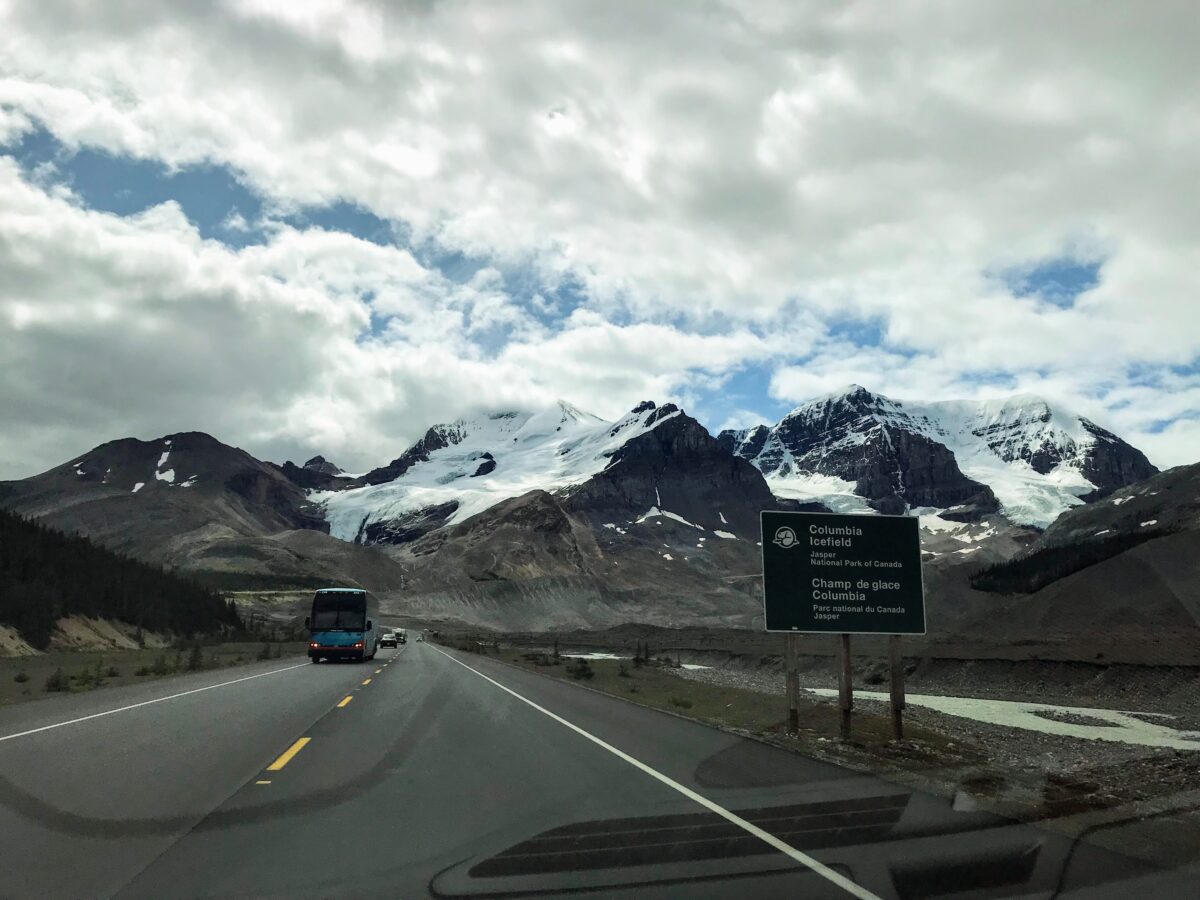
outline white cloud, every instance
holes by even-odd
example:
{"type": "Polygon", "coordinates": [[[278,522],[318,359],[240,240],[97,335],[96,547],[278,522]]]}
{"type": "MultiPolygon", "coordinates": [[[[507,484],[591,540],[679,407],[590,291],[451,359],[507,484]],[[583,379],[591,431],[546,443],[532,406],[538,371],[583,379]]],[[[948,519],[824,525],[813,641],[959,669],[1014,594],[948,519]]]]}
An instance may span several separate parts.
{"type": "Polygon", "coordinates": [[[1190,424],[1159,428],[1158,412],[1186,413],[1164,382],[1122,406],[1131,368],[1190,364],[1200,353],[1200,224],[1188,186],[1200,177],[1200,61],[1196,18],[1188,5],[1152,4],[1101,13],[1081,4],[931,2],[888,11],[867,3],[528,4],[515,16],[489,3],[307,3],[77,4],[68,29],[55,3],[0,6],[0,142],[40,120],[62,141],[182,166],[204,160],[231,167],[278,209],[343,200],[410,227],[415,238],[490,260],[496,268],[530,267],[547,282],[539,300],[522,307],[489,272],[466,285],[451,284],[401,252],[314,230],[279,229],[262,248],[233,253],[202,243],[167,206],[127,224],[61,213],[57,225],[7,219],[33,287],[0,300],[21,328],[85,329],[121,320],[128,333],[202,334],[206,315],[295,308],[296,344],[313,348],[296,380],[276,390],[288,414],[271,427],[271,440],[343,440],[350,453],[410,432],[386,421],[444,418],[446,397],[536,398],[560,395],[611,414],[633,395],[690,397],[725,369],[749,361],[780,363],[771,392],[792,401],[853,380],[901,396],[967,395],[1002,389],[991,376],[1055,395],[1144,444],[1161,464],[1195,458],[1190,424]],[[1009,294],[985,273],[1083,248],[1103,251],[1102,281],[1067,310],[1009,294]],[[102,247],[71,247],[79,273],[39,270],[51,253],[39,230],[98,228],[102,247]],[[883,349],[821,335],[823,322],[859,316],[882,323],[883,349]],[[583,285],[588,309],[550,327],[553,284],[567,276],[583,285]],[[118,265],[103,249],[117,244],[130,262],[118,265]],[[136,301],[145,311],[129,322],[119,311],[136,301]],[[149,297],[157,278],[171,297],[149,297]]]}
{"type": "Polygon", "coordinates": [[[25,476],[107,439],[131,434],[148,439],[176,430],[201,429],[270,459],[323,452],[348,467],[363,469],[390,459],[431,425],[472,409],[547,403],[561,395],[615,417],[638,397],[671,395],[696,370],[719,368],[771,352],[771,342],[747,333],[703,337],[666,325],[614,325],[593,314],[578,312],[559,333],[547,337],[499,288],[495,273],[482,272],[466,285],[455,284],[418,264],[408,252],[319,229],[275,228],[267,243],[236,250],[201,238],[173,201],[126,218],[83,209],[73,197],[51,194],[23,179],[13,161],[0,156],[0,379],[6,387],[0,398],[0,478],[25,476]],[[500,352],[489,354],[474,340],[478,331],[511,324],[514,336],[500,352]],[[389,317],[386,331],[372,336],[372,309],[389,317]]]}

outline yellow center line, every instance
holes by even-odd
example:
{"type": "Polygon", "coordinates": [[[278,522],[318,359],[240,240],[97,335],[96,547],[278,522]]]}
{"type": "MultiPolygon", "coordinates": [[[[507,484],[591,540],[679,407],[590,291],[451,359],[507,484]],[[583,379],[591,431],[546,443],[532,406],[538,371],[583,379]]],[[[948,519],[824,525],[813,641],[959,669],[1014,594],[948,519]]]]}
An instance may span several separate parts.
{"type": "Polygon", "coordinates": [[[309,743],[311,739],[308,737],[302,737],[295,742],[268,767],[267,771],[279,771],[290,762],[293,757],[309,743]]]}
{"type": "Polygon", "coordinates": [[[258,785],[266,785],[271,784],[271,780],[256,780],[255,784],[258,785]]]}
{"type": "Polygon", "coordinates": [[[379,674],[382,672],[382,668],[375,670],[374,674],[378,675],[379,674]]]}
{"type": "Polygon", "coordinates": [[[350,703],[353,698],[353,695],[347,695],[344,699],[337,704],[337,708],[342,708],[346,706],[350,703]]]}
{"type": "Polygon", "coordinates": [[[370,678],[365,679],[362,683],[363,686],[368,685],[372,680],[372,678],[368,677],[370,678]]]}

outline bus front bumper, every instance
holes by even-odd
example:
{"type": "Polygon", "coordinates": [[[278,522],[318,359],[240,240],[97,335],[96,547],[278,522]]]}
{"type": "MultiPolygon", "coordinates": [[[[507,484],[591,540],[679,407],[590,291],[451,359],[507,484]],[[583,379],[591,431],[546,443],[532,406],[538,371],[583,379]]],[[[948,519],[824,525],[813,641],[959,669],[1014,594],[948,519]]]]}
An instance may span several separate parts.
{"type": "Polygon", "coordinates": [[[344,646],[310,647],[307,653],[310,659],[320,658],[331,659],[362,659],[365,654],[365,649],[361,647],[356,648],[344,646]]]}

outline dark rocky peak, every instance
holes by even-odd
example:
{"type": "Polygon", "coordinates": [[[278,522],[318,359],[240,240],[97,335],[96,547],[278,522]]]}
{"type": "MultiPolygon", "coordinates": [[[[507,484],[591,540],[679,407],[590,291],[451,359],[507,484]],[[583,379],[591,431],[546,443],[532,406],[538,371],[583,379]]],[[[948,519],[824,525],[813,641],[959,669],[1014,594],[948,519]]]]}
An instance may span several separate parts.
{"type": "Polygon", "coordinates": [[[660,407],[652,401],[647,400],[638,404],[627,414],[616,422],[610,430],[609,434],[614,437],[635,426],[650,426],[680,412],[677,406],[668,403],[660,407]]]}
{"type": "Polygon", "coordinates": [[[343,474],[344,470],[327,460],[321,454],[313,457],[304,463],[303,468],[310,471],[317,472],[322,474],[335,476],[343,474]]]}
{"type": "MultiPolygon", "coordinates": [[[[429,428],[423,437],[387,465],[370,471],[361,478],[360,483],[372,485],[390,482],[402,476],[415,464],[428,461],[431,453],[462,441],[466,435],[465,423],[459,422],[435,425],[429,428]]],[[[497,413],[489,417],[493,419],[502,419],[515,417],[517,413],[497,413]]]]}
{"type": "Polygon", "coordinates": [[[257,459],[241,449],[227,445],[207,433],[193,431],[172,434],[150,441],[129,438],[108,442],[51,470],[18,483],[20,493],[27,498],[54,496],[54,502],[94,506],[93,529],[102,533],[129,514],[124,504],[132,504],[146,524],[157,516],[184,517],[193,511],[202,523],[206,518],[266,532],[294,529],[327,529],[322,519],[309,505],[303,490],[277,466],[257,459]]]}
{"type": "MultiPolygon", "coordinates": [[[[604,470],[568,494],[567,507],[605,521],[629,521],[653,509],[670,512],[706,529],[729,531],[743,537],[757,536],[759,511],[776,507],[762,474],[752,464],[730,453],[700,423],[671,404],[641,409],[656,418],[653,427],[636,433],[612,455],[604,470]]],[[[630,424],[642,421],[634,413],[626,419],[630,424]]]]}
{"type": "Polygon", "coordinates": [[[722,448],[744,459],[753,460],[758,457],[771,433],[771,428],[765,425],[759,425],[749,429],[734,430],[730,429],[724,430],[718,434],[717,440],[722,448]]]}
{"type": "Polygon", "coordinates": [[[679,408],[673,404],[667,403],[657,408],[646,418],[645,423],[649,427],[669,417],[675,413],[680,412],[679,408]]]}
{"type": "Polygon", "coordinates": [[[75,484],[99,484],[128,491],[141,484],[137,491],[186,486],[204,491],[218,489],[232,475],[249,467],[266,466],[241,449],[229,446],[204,432],[181,432],[148,441],[132,438],[119,439],[102,444],[68,462],[46,472],[44,476],[75,484]]]}
{"type": "Polygon", "coordinates": [[[1082,425],[1095,439],[1082,465],[1082,472],[1085,478],[1097,486],[1097,490],[1081,498],[1087,501],[1093,501],[1107,496],[1119,488],[1139,482],[1158,474],[1158,470],[1141,451],[1086,419],[1081,419],[1082,425]]]}

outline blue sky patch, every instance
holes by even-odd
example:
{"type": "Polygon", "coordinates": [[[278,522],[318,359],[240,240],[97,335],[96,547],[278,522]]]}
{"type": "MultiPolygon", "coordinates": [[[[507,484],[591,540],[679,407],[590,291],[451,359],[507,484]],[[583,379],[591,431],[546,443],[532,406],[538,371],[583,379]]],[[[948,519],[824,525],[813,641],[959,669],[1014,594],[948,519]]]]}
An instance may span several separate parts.
{"type": "Polygon", "coordinates": [[[1062,308],[1071,308],[1079,295],[1099,285],[1103,260],[1081,260],[1068,257],[1061,257],[1044,260],[1031,265],[1009,268],[997,274],[1015,297],[1035,296],[1052,305],[1062,308]]]}
{"type": "Polygon", "coordinates": [[[297,229],[318,228],[326,231],[347,233],[361,240],[384,246],[406,246],[408,242],[408,230],[402,226],[398,226],[354,204],[342,200],[325,206],[304,208],[299,212],[279,217],[297,229]]]}
{"type": "Polygon", "coordinates": [[[750,364],[733,370],[725,380],[721,388],[704,394],[692,414],[714,434],[732,417],[740,418],[747,413],[756,414],[769,424],[776,423],[793,408],[793,404],[781,402],[772,398],[768,392],[775,364],[750,364]]]}
{"type": "Polygon", "coordinates": [[[249,232],[229,232],[222,224],[235,213],[251,223],[261,216],[262,203],[259,197],[243,185],[227,167],[203,164],[172,171],[159,162],[114,155],[85,147],[72,151],[43,129],[37,129],[24,135],[18,144],[6,149],[26,171],[41,170],[50,173],[49,180],[69,187],[88,208],[121,216],[129,216],[174,199],[204,238],[218,240],[237,247],[257,242],[249,232]]]}

